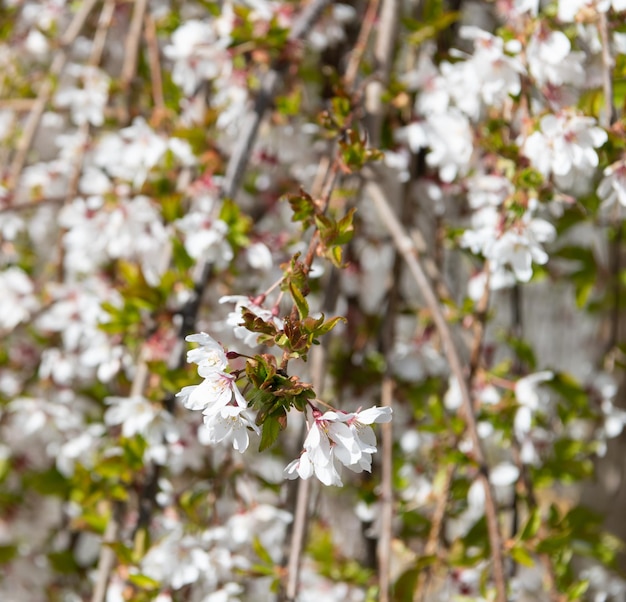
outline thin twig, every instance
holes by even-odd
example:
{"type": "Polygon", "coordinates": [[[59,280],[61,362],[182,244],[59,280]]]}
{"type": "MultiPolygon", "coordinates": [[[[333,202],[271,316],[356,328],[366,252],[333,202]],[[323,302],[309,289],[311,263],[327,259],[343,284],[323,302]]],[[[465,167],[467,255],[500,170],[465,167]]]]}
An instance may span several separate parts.
{"type": "MultiPolygon", "coordinates": [[[[115,10],[116,0],[106,0],[103,6],[98,22],[88,63],[91,67],[96,67],[100,64],[104,50],[107,36],[115,10]]],[[[80,176],[83,167],[85,156],[85,152],[79,152],[73,157],[65,202],[69,202],[77,195],[79,186],[80,176]]],[[[90,125],[88,121],[79,126],[78,136],[84,148],[89,145],[90,125]]],[[[59,271],[62,275],[64,259],[64,252],[62,243],[59,239],[59,271]]]]}
{"type": "Polygon", "coordinates": [[[608,27],[607,13],[601,12],[599,16],[598,28],[602,46],[602,76],[604,96],[605,114],[601,116],[601,124],[608,129],[616,120],[617,116],[613,98],[613,78],[614,60],[611,54],[608,27]]]}
{"type": "Polygon", "coordinates": [[[44,206],[55,205],[62,205],[65,201],[67,197],[65,195],[58,197],[48,197],[31,202],[14,205],[8,205],[0,208],[0,215],[7,213],[14,213],[16,214],[44,206]]]}
{"type": "MultiPolygon", "coordinates": [[[[440,538],[451,486],[455,468],[454,464],[449,464],[446,470],[445,478],[442,489],[439,495],[431,523],[431,526],[426,544],[424,550],[424,556],[433,556],[436,554],[440,538]]],[[[426,599],[429,583],[432,573],[432,565],[429,565],[425,570],[421,571],[418,580],[415,590],[414,599],[422,602],[426,599]]]]}
{"type": "Polygon", "coordinates": [[[470,354],[469,375],[468,379],[471,387],[478,370],[482,353],[486,322],[490,299],[490,287],[489,283],[490,279],[489,262],[487,261],[484,266],[484,272],[486,276],[483,294],[477,304],[474,314],[475,318],[474,327],[474,337],[472,342],[470,354]]]}
{"type": "MultiPolygon", "coordinates": [[[[310,480],[299,479],[293,527],[287,566],[287,582],[283,598],[277,598],[286,602],[295,601],[299,584],[299,577],[302,555],[304,547],[308,521],[308,513],[311,484],[310,480]]],[[[325,352],[323,344],[311,349],[311,382],[315,391],[321,392],[324,384],[325,368],[325,352]]]]}
{"type": "Polygon", "coordinates": [[[363,19],[363,23],[361,28],[355,45],[350,55],[344,78],[344,83],[347,89],[351,89],[355,83],[359,67],[375,22],[378,11],[380,0],[370,0],[368,7],[363,19]]]}
{"type": "MultiPolygon", "coordinates": [[[[265,76],[255,100],[254,109],[247,117],[227,167],[222,188],[222,196],[226,198],[233,198],[238,190],[254,144],[260,124],[266,111],[273,100],[282,69],[280,64],[276,64],[265,76]]],[[[330,0],[313,0],[303,11],[294,24],[289,35],[289,41],[293,42],[303,38],[318,18],[323,9],[328,5],[330,0]]]]}
{"type": "Polygon", "coordinates": [[[135,0],[133,13],[125,44],[124,61],[121,72],[120,79],[121,88],[127,92],[134,77],[135,76],[143,22],[147,7],[148,0],[135,0]]]}
{"type": "Polygon", "coordinates": [[[497,602],[506,602],[506,586],[502,545],[495,498],[489,480],[489,469],[478,431],[477,424],[466,376],[456,344],[449,326],[444,316],[435,293],[425,273],[413,243],[389,206],[384,192],[376,180],[373,172],[369,170],[371,178],[367,185],[368,191],[381,220],[391,235],[398,252],[402,255],[432,315],[433,320],[443,342],[445,352],[451,371],[458,383],[462,400],[462,406],[468,435],[472,444],[472,451],[480,470],[478,478],[485,489],[485,511],[492,557],[493,571],[497,602]]]}
{"type": "Polygon", "coordinates": [[[36,98],[8,98],[6,99],[0,99],[0,109],[11,110],[17,112],[27,112],[31,111],[36,103],[36,98]]]}
{"type": "MultiPolygon", "coordinates": [[[[613,72],[615,63],[611,53],[607,18],[606,13],[599,13],[598,30],[602,45],[602,76],[605,110],[601,118],[601,124],[608,129],[614,124],[617,118],[617,113],[613,98],[614,93],[613,86],[613,72]]],[[[612,276],[613,288],[613,297],[607,348],[607,353],[614,349],[618,342],[621,313],[621,284],[619,276],[621,269],[621,263],[622,223],[617,219],[613,222],[617,233],[610,247],[610,272],[612,276]]]]}
{"type": "Polygon", "coordinates": [[[10,192],[14,193],[26,161],[27,155],[30,149],[45,109],[54,89],[55,82],[66,64],[68,56],[65,48],[73,42],[80,32],[88,16],[98,0],[85,0],[60,40],[61,48],[56,54],[49,70],[49,77],[41,86],[25,125],[23,132],[16,146],[16,151],[9,169],[6,187],[10,192]]]}
{"type": "MultiPolygon", "coordinates": [[[[537,502],[532,481],[529,474],[527,467],[522,461],[521,456],[521,449],[519,443],[514,440],[512,445],[513,459],[520,472],[521,477],[518,482],[518,486],[522,488],[527,500],[527,504],[529,508],[534,509],[538,508],[537,502]]],[[[545,579],[547,583],[550,599],[553,602],[565,602],[567,596],[559,593],[556,585],[557,581],[554,565],[548,553],[541,553],[539,557],[545,569],[545,579]]],[[[541,539],[547,536],[545,525],[542,523],[539,528],[537,536],[541,539]]]]}
{"type": "Polygon", "coordinates": [[[113,548],[109,544],[115,543],[119,532],[122,510],[122,506],[120,502],[114,502],[112,506],[111,513],[102,541],[100,554],[96,571],[96,581],[90,602],[104,602],[108,586],[109,577],[114,565],[115,559],[115,553],[113,548]]]}
{"type": "Polygon", "coordinates": [[[89,59],[89,66],[98,66],[101,61],[109,28],[110,28],[116,5],[116,0],[106,0],[102,10],[94,37],[93,44],[89,59]]]}
{"type": "Polygon", "coordinates": [[[380,12],[379,21],[376,28],[376,40],[373,52],[374,56],[377,79],[370,82],[366,89],[366,103],[368,129],[370,137],[370,144],[374,147],[378,147],[380,143],[381,129],[384,107],[382,100],[383,90],[388,81],[394,54],[395,35],[400,8],[398,0],[383,0],[380,12]]]}
{"type": "Polygon", "coordinates": [[[156,27],[153,19],[149,13],[146,13],[144,35],[148,51],[148,56],[152,86],[152,93],[155,110],[162,114],[165,109],[165,102],[163,88],[163,84],[158,44],[156,27]]]}
{"type": "MultiPolygon", "coordinates": [[[[379,579],[379,602],[390,602],[391,577],[390,573],[391,565],[392,524],[393,518],[393,444],[392,423],[381,423],[381,491],[380,498],[381,512],[380,533],[377,550],[379,579]]],[[[392,407],[394,381],[389,375],[383,379],[381,395],[381,407],[392,407]]]]}

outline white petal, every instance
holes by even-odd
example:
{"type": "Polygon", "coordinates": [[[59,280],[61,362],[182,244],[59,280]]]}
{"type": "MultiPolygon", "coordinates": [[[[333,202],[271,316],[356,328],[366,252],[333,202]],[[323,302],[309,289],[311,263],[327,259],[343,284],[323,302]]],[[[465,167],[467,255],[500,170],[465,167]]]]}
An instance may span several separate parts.
{"type": "Polygon", "coordinates": [[[519,479],[519,469],[512,463],[503,462],[494,467],[491,471],[490,476],[490,482],[495,486],[508,486],[513,484],[519,479]]]}

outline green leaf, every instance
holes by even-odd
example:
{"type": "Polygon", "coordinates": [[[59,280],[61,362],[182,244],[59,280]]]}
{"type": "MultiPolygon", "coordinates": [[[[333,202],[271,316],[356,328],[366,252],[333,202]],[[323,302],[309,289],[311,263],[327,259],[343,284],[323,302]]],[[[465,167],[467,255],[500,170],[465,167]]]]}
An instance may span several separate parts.
{"type": "Polygon", "coordinates": [[[128,581],[136,586],[141,589],[149,591],[154,591],[160,587],[160,582],[146,575],[140,574],[130,574],[128,577],[128,581]]]}
{"type": "Polygon", "coordinates": [[[278,416],[268,415],[263,422],[261,438],[259,446],[259,453],[270,447],[277,441],[281,428],[281,424],[278,416]]]}
{"type": "Polygon", "coordinates": [[[220,211],[219,218],[227,224],[229,228],[226,237],[233,249],[243,248],[249,245],[249,239],[247,235],[252,226],[252,221],[249,217],[244,215],[234,201],[230,199],[226,199],[223,203],[222,207],[220,211]]]}
{"type": "Polygon", "coordinates": [[[289,290],[293,300],[298,310],[301,321],[307,318],[309,314],[309,307],[305,297],[300,289],[295,286],[293,282],[289,282],[289,290]]]}
{"type": "Polygon", "coordinates": [[[523,542],[533,538],[537,533],[541,525],[541,516],[540,512],[538,508],[534,508],[529,517],[520,535],[520,538],[523,542]]]}
{"type": "Polygon", "coordinates": [[[570,600],[573,602],[580,600],[583,594],[586,593],[589,587],[589,580],[584,580],[573,584],[573,585],[568,588],[566,595],[568,600],[570,600]]]}
{"type": "Polygon", "coordinates": [[[0,545],[0,564],[3,564],[9,562],[16,557],[17,553],[17,545],[0,545]]]}
{"type": "Polygon", "coordinates": [[[80,569],[71,550],[63,550],[63,551],[48,553],[48,559],[54,571],[63,574],[68,574],[75,573],[80,569]]]}
{"type": "Polygon", "coordinates": [[[313,217],[318,209],[313,198],[301,188],[299,194],[288,194],[281,197],[281,200],[287,200],[291,207],[293,214],[291,222],[302,222],[303,231],[313,224],[313,217]]]}
{"type": "Polygon", "coordinates": [[[419,577],[420,571],[415,568],[411,568],[400,575],[400,576],[396,581],[393,588],[393,598],[394,602],[412,602],[414,598],[414,593],[419,577]]]}
{"type": "Polygon", "coordinates": [[[519,564],[529,567],[533,567],[535,563],[534,560],[528,551],[524,548],[520,546],[516,545],[510,549],[509,553],[512,559],[519,564]]]}
{"type": "Polygon", "coordinates": [[[258,536],[255,536],[253,539],[252,546],[254,551],[257,555],[266,565],[274,567],[274,562],[270,554],[267,550],[263,545],[258,536]]]}
{"type": "Polygon", "coordinates": [[[337,316],[330,319],[315,329],[313,334],[316,336],[321,336],[329,332],[340,322],[347,322],[346,318],[341,316],[337,316]]]}

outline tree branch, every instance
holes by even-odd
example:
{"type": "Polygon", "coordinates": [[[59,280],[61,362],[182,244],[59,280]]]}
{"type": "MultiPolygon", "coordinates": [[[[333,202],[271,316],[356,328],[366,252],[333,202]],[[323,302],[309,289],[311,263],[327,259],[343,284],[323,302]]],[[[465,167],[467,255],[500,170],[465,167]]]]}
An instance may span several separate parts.
{"type": "Polygon", "coordinates": [[[62,71],[67,61],[68,55],[65,48],[73,43],[80,32],[88,16],[97,3],[97,0],[85,0],[80,9],[77,13],[60,40],[61,49],[56,54],[49,70],[49,77],[41,86],[36,99],[28,117],[21,136],[16,146],[16,151],[10,166],[6,187],[10,192],[14,193],[26,161],[27,156],[38,128],[46,106],[51,97],[56,80],[62,71]]]}
{"type": "Polygon", "coordinates": [[[436,327],[442,339],[446,356],[452,373],[457,380],[462,400],[462,405],[467,431],[471,442],[474,457],[479,467],[479,479],[483,485],[485,492],[485,509],[493,566],[493,576],[496,589],[496,602],[507,602],[503,553],[495,499],[489,480],[489,469],[478,432],[477,425],[467,379],[456,344],[449,326],[444,316],[435,293],[425,273],[414,245],[388,204],[386,197],[372,170],[363,170],[369,180],[366,187],[382,222],[389,232],[398,251],[404,259],[431,313],[436,327]]]}
{"type": "MultiPolygon", "coordinates": [[[[266,111],[273,101],[278,80],[282,72],[282,65],[277,64],[265,75],[260,89],[255,100],[254,109],[247,117],[227,167],[222,188],[222,196],[226,198],[233,198],[239,189],[258,131],[261,122],[266,111]]],[[[302,39],[319,17],[323,9],[329,4],[330,0],[313,0],[302,12],[294,23],[288,38],[289,43],[302,39]]]]}

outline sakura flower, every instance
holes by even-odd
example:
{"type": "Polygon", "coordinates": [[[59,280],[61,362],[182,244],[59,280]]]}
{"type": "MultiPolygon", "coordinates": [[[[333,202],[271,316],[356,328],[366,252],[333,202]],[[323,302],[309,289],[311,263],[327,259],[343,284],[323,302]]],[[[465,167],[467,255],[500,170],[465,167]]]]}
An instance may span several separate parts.
{"type": "Polygon", "coordinates": [[[132,183],[134,187],[139,188],[143,185],[149,173],[163,158],[169,149],[178,163],[184,165],[191,165],[194,159],[188,142],[180,139],[167,139],[153,130],[142,117],[136,117],[131,125],[116,132],[108,133],[99,140],[94,150],[93,157],[93,164],[109,175],[132,183]]]}
{"type": "Polygon", "coordinates": [[[168,243],[168,233],[163,225],[160,214],[148,197],[138,196],[132,199],[121,199],[117,205],[105,204],[104,199],[98,195],[86,199],[78,198],[63,207],[59,217],[59,223],[67,229],[62,242],[67,251],[64,259],[67,269],[73,273],[91,272],[99,265],[111,259],[136,259],[141,263],[145,277],[150,282],[157,282],[163,268],[159,261],[163,249],[168,243]]]}
{"type": "MultiPolygon", "coordinates": [[[[466,72],[466,79],[474,82],[473,85],[478,87],[481,98],[485,105],[500,108],[510,95],[518,95],[521,90],[521,82],[520,75],[526,71],[518,58],[505,53],[505,44],[502,39],[476,27],[463,26],[460,31],[461,37],[474,41],[475,49],[474,53],[470,59],[461,64],[466,72]]],[[[463,99],[466,95],[466,89],[456,87],[455,91],[458,97],[455,102],[461,108],[463,99]]],[[[477,114],[469,113],[470,118],[478,118],[477,114]]]]}
{"type": "Polygon", "coordinates": [[[250,245],[246,250],[246,255],[248,263],[252,268],[264,271],[270,270],[273,265],[272,255],[271,252],[265,244],[261,242],[257,242],[250,245]]]}
{"type": "Polygon", "coordinates": [[[232,402],[234,397],[236,405],[243,408],[247,407],[247,403],[235,383],[235,377],[228,373],[220,371],[214,371],[206,375],[203,382],[198,385],[185,386],[177,395],[181,400],[184,407],[190,410],[197,410],[210,414],[226,406],[232,402]]]}
{"type": "Polygon", "coordinates": [[[222,346],[206,333],[201,333],[187,336],[186,341],[201,343],[199,347],[188,352],[187,357],[188,361],[198,364],[198,373],[205,379],[199,385],[185,386],[177,395],[184,407],[190,410],[202,411],[207,432],[203,436],[208,444],[233,441],[234,449],[243,453],[247,448],[249,443],[248,428],[259,434],[259,430],[249,409],[248,404],[236,385],[236,376],[224,371],[227,367],[227,358],[222,346]]]}
{"type": "Polygon", "coordinates": [[[183,535],[182,529],[176,527],[170,530],[166,536],[150,548],[141,562],[142,572],[150,577],[170,586],[175,590],[194,583],[203,577],[208,578],[212,581],[218,581],[209,577],[215,574],[216,567],[212,565],[210,555],[204,548],[206,547],[200,539],[191,535],[183,535]]]}
{"type": "Polygon", "coordinates": [[[73,437],[68,439],[60,448],[56,456],[56,466],[60,473],[67,477],[74,475],[75,466],[77,461],[87,468],[92,468],[96,450],[106,429],[103,424],[99,423],[89,424],[85,430],[73,437]]]}
{"type": "Polygon", "coordinates": [[[521,406],[526,407],[534,411],[540,409],[542,402],[542,396],[538,388],[540,384],[553,379],[554,375],[550,370],[534,373],[519,379],[515,385],[515,395],[517,400],[521,406]]]}
{"type": "Polygon", "coordinates": [[[239,83],[230,81],[224,81],[212,99],[211,105],[219,109],[219,115],[216,122],[216,127],[230,134],[236,135],[238,131],[248,106],[249,93],[247,88],[239,83]]]}
{"type": "Polygon", "coordinates": [[[219,303],[235,303],[235,307],[233,311],[229,313],[226,321],[227,325],[231,327],[236,337],[241,340],[247,345],[251,347],[257,346],[258,333],[252,332],[242,325],[242,310],[248,310],[265,321],[273,323],[278,330],[282,330],[283,324],[274,311],[265,308],[253,299],[245,296],[234,296],[224,296],[219,299],[219,303]]]}
{"type": "Polygon", "coordinates": [[[463,175],[467,172],[473,151],[473,140],[469,122],[465,116],[456,108],[452,108],[444,113],[434,113],[427,116],[424,122],[414,123],[407,127],[398,130],[397,137],[399,141],[407,141],[412,151],[417,152],[422,148],[430,148],[426,158],[428,165],[439,169],[439,177],[445,182],[451,182],[459,175],[463,175]]]}
{"type": "Polygon", "coordinates": [[[72,63],[65,71],[79,83],[78,87],[70,86],[62,87],[55,96],[55,103],[60,107],[70,107],[72,121],[77,125],[88,123],[99,127],[104,121],[104,109],[108,100],[109,77],[101,70],[93,66],[84,66],[72,63]]]}
{"type": "Polygon", "coordinates": [[[558,11],[557,15],[560,21],[569,22],[575,21],[579,15],[592,15],[597,12],[607,12],[611,7],[616,11],[621,11],[626,10],[626,0],[559,0],[558,5],[558,11]]]}
{"type": "Polygon", "coordinates": [[[585,56],[583,52],[577,51],[572,51],[570,41],[562,31],[555,31],[539,28],[532,36],[526,49],[526,56],[530,73],[540,87],[550,84],[557,86],[568,84],[579,86],[583,84],[586,78],[584,64],[585,56]]]}
{"type": "Polygon", "coordinates": [[[532,217],[527,212],[517,225],[507,231],[485,248],[485,256],[492,260],[492,268],[494,272],[504,265],[510,266],[519,282],[528,282],[532,276],[532,262],[541,265],[547,263],[549,257],[543,248],[543,243],[550,242],[556,238],[556,229],[547,221],[532,217]]]}
{"type": "Polygon", "coordinates": [[[228,225],[221,219],[213,219],[200,211],[193,211],[188,213],[182,218],[175,222],[176,228],[183,233],[185,249],[191,257],[198,261],[202,260],[206,262],[214,263],[219,267],[223,267],[231,261],[234,255],[231,247],[226,238],[228,231],[228,225]]]}
{"type": "Polygon", "coordinates": [[[19,323],[27,321],[30,317],[39,307],[39,303],[34,294],[34,287],[32,281],[22,269],[14,266],[0,272],[0,290],[2,290],[2,295],[0,295],[0,328],[6,331],[14,329],[19,323]]]}
{"type": "Polygon", "coordinates": [[[490,482],[495,486],[502,487],[506,487],[514,484],[517,480],[519,478],[520,472],[517,466],[509,462],[501,462],[492,468],[490,472],[490,482]]]}
{"type": "Polygon", "coordinates": [[[480,174],[471,177],[467,181],[469,206],[473,209],[477,209],[488,205],[496,207],[500,206],[506,199],[512,195],[514,191],[514,187],[510,180],[502,176],[491,174],[480,174]]]}
{"type": "Polygon", "coordinates": [[[537,0],[499,0],[497,4],[498,11],[504,16],[505,20],[510,20],[513,18],[518,18],[529,12],[531,16],[537,16],[540,2],[537,0]]]}
{"type": "Polygon", "coordinates": [[[82,350],[89,345],[93,345],[97,332],[104,333],[97,327],[108,320],[108,314],[102,309],[101,302],[107,302],[115,306],[119,306],[121,302],[121,297],[117,291],[111,288],[102,279],[83,279],[80,283],[52,284],[47,287],[47,292],[54,302],[37,318],[36,326],[43,331],[60,332],[64,348],[71,351],[82,350]]]}
{"type": "Polygon", "coordinates": [[[253,414],[245,407],[237,406],[227,405],[218,409],[212,409],[209,414],[205,409],[204,414],[204,423],[209,433],[208,438],[209,442],[214,444],[232,440],[234,449],[243,453],[247,448],[249,444],[249,430],[253,430],[256,434],[260,434],[260,429],[255,423],[253,414]]]}
{"type": "Polygon", "coordinates": [[[299,477],[306,480],[314,475],[324,484],[330,486],[330,485],[343,486],[333,455],[329,449],[328,461],[314,462],[311,457],[308,451],[304,450],[298,459],[294,460],[285,468],[284,473],[285,477],[289,479],[295,479],[299,477]]]}
{"type": "Polygon", "coordinates": [[[205,377],[214,372],[218,372],[222,371],[227,367],[228,363],[224,349],[216,340],[206,333],[202,333],[189,335],[184,339],[189,342],[200,343],[199,347],[192,349],[187,352],[187,362],[198,364],[198,371],[199,375],[205,377]]]}
{"type": "Polygon", "coordinates": [[[164,465],[167,461],[168,453],[167,444],[176,442],[178,438],[178,430],[170,413],[163,408],[157,406],[141,396],[132,396],[130,397],[109,397],[104,401],[110,406],[105,412],[104,421],[107,426],[121,426],[122,436],[129,438],[140,434],[148,445],[144,457],[146,461],[150,460],[160,465],[164,465]]]}
{"type": "Polygon", "coordinates": [[[196,20],[189,20],[179,27],[172,35],[172,43],[164,48],[164,55],[175,62],[172,77],[173,81],[182,88],[183,92],[187,97],[193,95],[202,82],[216,77],[230,62],[227,50],[231,40],[228,34],[220,36],[212,24],[196,20]]]}
{"type": "Polygon", "coordinates": [[[550,438],[550,434],[538,428],[532,428],[533,416],[546,405],[546,399],[539,387],[544,382],[551,380],[554,375],[549,371],[542,371],[519,379],[515,386],[515,395],[519,404],[514,421],[514,433],[521,446],[521,459],[523,463],[535,465],[539,462],[539,457],[538,445],[543,445],[550,438]]]}
{"type": "Polygon", "coordinates": [[[604,176],[599,185],[597,191],[599,197],[603,200],[602,207],[605,211],[614,208],[626,208],[626,161],[621,160],[606,167],[603,173],[604,176]]]}
{"type": "Polygon", "coordinates": [[[355,472],[371,471],[371,454],[376,452],[376,438],[370,425],[376,422],[390,422],[392,411],[389,407],[374,407],[367,410],[349,413],[329,411],[322,415],[319,411],[314,411],[314,419],[303,445],[304,450],[299,459],[292,461],[285,469],[285,476],[292,479],[298,476],[307,479],[314,474],[322,482],[327,485],[342,485],[337,468],[337,461],[355,472]]]}
{"type": "Polygon", "coordinates": [[[547,114],[540,119],[540,129],[527,137],[522,146],[522,152],[530,161],[533,166],[547,178],[552,174],[556,177],[559,185],[565,187],[572,185],[576,174],[588,177],[592,176],[599,163],[598,155],[595,149],[602,146],[608,139],[606,131],[596,126],[595,119],[570,113],[562,113],[557,115],[547,114]]]}
{"type": "Polygon", "coordinates": [[[316,24],[312,30],[308,35],[308,43],[317,50],[321,51],[330,46],[333,46],[345,39],[345,26],[356,18],[356,12],[354,8],[347,4],[332,4],[332,13],[329,17],[316,24]]]}

